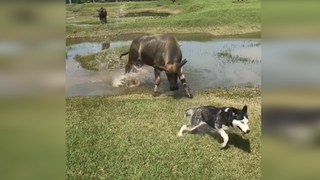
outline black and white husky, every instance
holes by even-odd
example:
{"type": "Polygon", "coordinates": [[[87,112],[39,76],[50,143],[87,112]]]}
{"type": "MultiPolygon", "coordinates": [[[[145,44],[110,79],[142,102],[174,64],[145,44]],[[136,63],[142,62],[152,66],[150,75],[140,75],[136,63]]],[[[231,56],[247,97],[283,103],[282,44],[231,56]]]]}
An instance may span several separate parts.
{"type": "Polygon", "coordinates": [[[203,125],[208,125],[216,130],[220,134],[223,139],[223,143],[221,144],[221,148],[226,147],[229,138],[225,130],[229,130],[231,128],[236,128],[240,129],[243,135],[250,132],[248,124],[247,106],[245,105],[242,110],[237,109],[232,107],[221,107],[205,106],[194,108],[192,108],[185,110],[185,118],[190,116],[190,125],[183,125],[177,135],[182,136],[184,131],[191,132],[203,125]]]}

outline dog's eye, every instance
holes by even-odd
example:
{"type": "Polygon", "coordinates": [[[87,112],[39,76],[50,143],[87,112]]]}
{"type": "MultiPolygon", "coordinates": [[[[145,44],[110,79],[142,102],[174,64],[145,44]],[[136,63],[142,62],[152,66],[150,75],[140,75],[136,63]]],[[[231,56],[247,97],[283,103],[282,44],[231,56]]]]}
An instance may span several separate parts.
{"type": "Polygon", "coordinates": [[[245,124],[243,123],[245,122],[241,121],[242,124],[245,124]]]}

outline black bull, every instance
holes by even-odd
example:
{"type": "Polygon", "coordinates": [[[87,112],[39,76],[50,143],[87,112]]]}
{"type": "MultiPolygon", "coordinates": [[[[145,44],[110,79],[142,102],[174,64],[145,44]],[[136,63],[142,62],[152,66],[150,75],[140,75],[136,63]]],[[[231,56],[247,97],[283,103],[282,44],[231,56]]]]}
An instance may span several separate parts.
{"type": "Polygon", "coordinates": [[[125,68],[125,74],[131,72],[133,65],[141,66],[145,64],[154,67],[155,82],[154,93],[155,97],[159,95],[158,87],[161,81],[160,76],[161,71],[165,71],[168,80],[170,85],[170,90],[173,91],[178,90],[177,79],[179,78],[185,90],[188,97],[191,98],[194,96],[190,93],[190,90],[186,82],[182,66],[188,61],[184,60],[182,62],[182,54],[178,43],[175,38],[169,35],[144,35],[134,39],[131,44],[129,51],[120,55],[120,58],[125,55],[129,54],[128,62],[125,68]]]}
{"type": "Polygon", "coordinates": [[[101,7],[100,9],[97,9],[99,18],[101,23],[104,24],[108,23],[107,22],[107,10],[105,8],[101,7]]]}

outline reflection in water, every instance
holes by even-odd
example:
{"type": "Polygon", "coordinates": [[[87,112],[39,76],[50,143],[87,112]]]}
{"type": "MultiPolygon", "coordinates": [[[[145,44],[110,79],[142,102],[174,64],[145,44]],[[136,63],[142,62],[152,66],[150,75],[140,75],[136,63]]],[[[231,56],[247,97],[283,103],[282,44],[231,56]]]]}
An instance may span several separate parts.
{"type": "Polygon", "coordinates": [[[101,51],[102,50],[109,49],[110,47],[110,41],[105,41],[101,43],[102,45],[101,51]]]}
{"type": "MultiPolygon", "coordinates": [[[[184,58],[189,61],[184,67],[186,79],[192,90],[195,91],[218,87],[261,85],[261,43],[260,39],[213,39],[205,41],[191,41],[185,40],[179,42],[184,58]],[[258,63],[234,62],[230,63],[223,57],[218,57],[216,53],[227,51],[236,56],[257,60],[258,63]]],[[[126,88],[116,86],[137,86],[146,88],[152,93],[154,82],[153,67],[143,66],[139,73],[123,76],[125,70],[113,70],[113,72],[101,71],[97,72],[83,69],[78,62],[73,59],[76,54],[81,55],[119,46],[127,45],[131,45],[131,40],[110,42],[110,41],[91,42],[86,40],[81,42],[68,42],[66,68],[66,72],[67,76],[66,81],[67,85],[66,90],[67,97],[74,96],[94,96],[109,95],[123,93],[126,88]]],[[[171,94],[165,73],[161,73],[161,80],[160,90],[166,94],[171,94]]],[[[183,89],[179,83],[180,87],[177,93],[183,93],[183,89]]]]}

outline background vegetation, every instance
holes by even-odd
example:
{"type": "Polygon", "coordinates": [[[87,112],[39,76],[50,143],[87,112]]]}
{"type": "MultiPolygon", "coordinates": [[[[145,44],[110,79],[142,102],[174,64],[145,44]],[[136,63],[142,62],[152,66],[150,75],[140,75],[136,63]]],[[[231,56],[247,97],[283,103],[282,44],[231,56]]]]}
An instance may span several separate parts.
{"type": "Polygon", "coordinates": [[[137,33],[141,32],[152,33],[209,33],[215,35],[221,35],[240,34],[261,31],[261,0],[252,0],[236,2],[229,0],[179,0],[175,4],[168,0],[161,0],[159,1],[125,2],[95,3],[74,4],[66,6],[66,14],[67,20],[66,27],[67,37],[83,36],[103,36],[116,34],[137,33]],[[107,27],[100,24],[96,9],[103,7],[107,9],[109,18],[107,27]]]}

